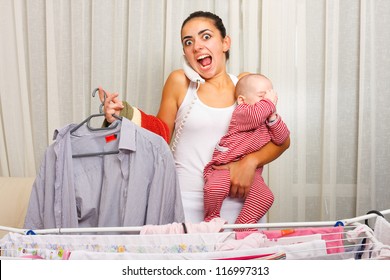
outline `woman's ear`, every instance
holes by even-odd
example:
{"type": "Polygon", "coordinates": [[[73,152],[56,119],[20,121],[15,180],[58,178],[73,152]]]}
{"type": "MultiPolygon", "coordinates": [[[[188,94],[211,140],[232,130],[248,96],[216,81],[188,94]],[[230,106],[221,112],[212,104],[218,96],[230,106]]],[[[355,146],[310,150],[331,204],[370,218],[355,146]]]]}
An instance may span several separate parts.
{"type": "Polygon", "coordinates": [[[225,36],[225,38],[223,40],[223,52],[227,52],[230,48],[231,44],[231,38],[229,36],[225,36]]]}

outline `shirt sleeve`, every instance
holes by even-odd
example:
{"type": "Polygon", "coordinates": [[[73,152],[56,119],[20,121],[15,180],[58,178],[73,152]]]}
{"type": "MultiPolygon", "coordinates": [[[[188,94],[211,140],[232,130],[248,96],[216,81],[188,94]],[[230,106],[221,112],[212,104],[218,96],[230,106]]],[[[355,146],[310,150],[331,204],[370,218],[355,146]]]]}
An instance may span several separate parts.
{"type": "Polygon", "coordinates": [[[150,187],[150,191],[148,201],[147,219],[145,224],[153,224],[158,225],[167,224],[175,222],[184,222],[184,212],[182,203],[178,177],[177,176],[172,154],[168,148],[167,148],[165,152],[163,150],[159,158],[155,163],[155,172],[150,187]]]}
{"type": "MultiPolygon", "coordinates": [[[[123,102],[124,107],[120,114],[122,116],[130,120],[139,126],[161,136],[168,144],[170,141],[170,133],[167,124],[160,119],[155,116],[144,113],[143,111],[131,105],[128,102],[124,101],[123,102]]],[[[107,122],[105,120],[105,126],[107,126],[107,122]]]]}

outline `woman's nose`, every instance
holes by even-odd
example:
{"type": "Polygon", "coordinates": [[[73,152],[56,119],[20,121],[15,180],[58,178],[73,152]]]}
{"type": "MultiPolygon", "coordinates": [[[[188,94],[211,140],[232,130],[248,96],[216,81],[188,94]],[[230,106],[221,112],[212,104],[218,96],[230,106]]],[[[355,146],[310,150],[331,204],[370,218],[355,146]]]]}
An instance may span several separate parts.
{"type": "Polygon", "coordinates": [[[194,42],[194,50],[198,51],[199,50],[203,49],[204,45],[202,44],[204,43],[198,40],[194,42]]]}

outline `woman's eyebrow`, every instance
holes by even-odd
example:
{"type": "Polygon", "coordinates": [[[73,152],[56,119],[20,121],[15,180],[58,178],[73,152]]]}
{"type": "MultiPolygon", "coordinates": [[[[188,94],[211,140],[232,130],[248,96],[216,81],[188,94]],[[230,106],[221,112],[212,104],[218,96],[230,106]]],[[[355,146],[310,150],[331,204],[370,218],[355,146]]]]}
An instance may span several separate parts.
{"type": "Polygon", "coordinates": [[[190,35],[186,35],[188,36],[184,36],[182,39],[183,42],[185,39],[189,39],[193,37],[190,35]]]}
{"type": "Polygon", "coordinates": [[[198,35],[200,35],[205,32],[207,31],[212,32],[210,29],[205,29],[200,31],[199,30],[198,35]]]}
{"type": "MultiPolygon", "coordinates": [[[[209,29],[205,29],[200,31],[199,30],[198,35],[200,35],[205,32],[210,31],[208,32],[213,32],[209,29]]],[[[186,35],[188,36],[184,36],[182,40],[182,41],[186,39],[192,38],[192,36],[190,35],[186,35]]]]}

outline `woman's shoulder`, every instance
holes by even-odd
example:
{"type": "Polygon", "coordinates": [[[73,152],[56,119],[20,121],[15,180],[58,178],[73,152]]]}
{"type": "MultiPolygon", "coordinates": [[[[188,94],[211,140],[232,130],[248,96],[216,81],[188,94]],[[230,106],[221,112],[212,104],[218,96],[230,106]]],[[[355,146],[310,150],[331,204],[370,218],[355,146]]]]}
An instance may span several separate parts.
{"type": "Polygon", "coordinates": [[[233,74],[228,73],[230,77],[234,84],[235,86],[239,80],[243,77],[251,73],[249,72],[244,72],[242,73],[237,76],[233,74]]]}
{"type": "Polygon", "coordinates": [[[169,81],[181,84],[189,84],[189,81],[184,72],[183,69],[175,69],[177,70],[173,70],[169,75],[167,79],[167,81],[169,81]]]}
{"type": "Polygon", "coordinates": [[[163,91],[163,95],[168,97],[173,98],[176,100],[182,100],[186,93],[190,83],[188,79],[185,75],[183,70],[182,69],[178,69],[171,72],[166,80],[163,91]]]}
{"type": "Polygon", "coordinates": [[[245,76],[249,74],[253,74],[250,72],[244,72],[240,73],[237,77],[239,78],[237,79],[240,79],[245,76]]]}

